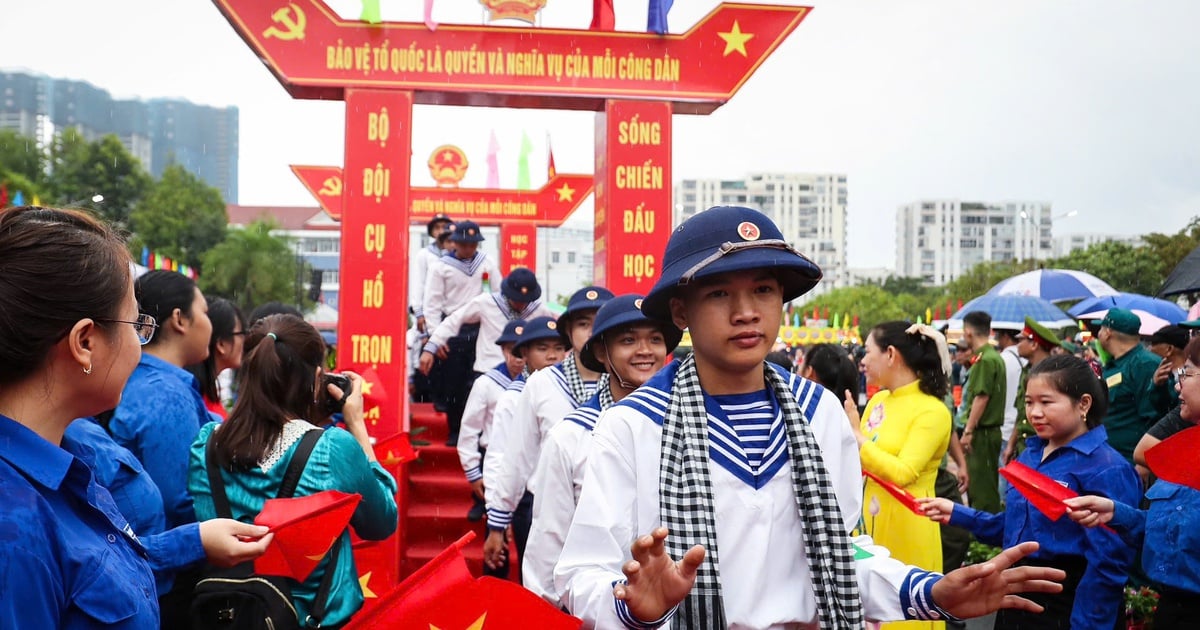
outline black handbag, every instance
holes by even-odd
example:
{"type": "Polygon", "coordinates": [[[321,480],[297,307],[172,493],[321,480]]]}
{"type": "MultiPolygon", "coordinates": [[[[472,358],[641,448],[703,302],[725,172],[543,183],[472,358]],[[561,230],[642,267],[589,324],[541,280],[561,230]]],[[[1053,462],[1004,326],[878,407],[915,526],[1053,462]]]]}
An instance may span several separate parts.
{"type": "MultiPolygon", "coordinates": [[[[332,579],[338,561],[340,546],[336,541],[328,555],[331,559],[318,589],[312,610],[302,623],[294,606],[288,577],[255,575],[253,560],[229,568],[206,565],[193,593],[190,610],[193,630],[298,630],[304,627],[319,627],[325,615],[332,579]]],[[[288,465],[277,498],[291,498],[310,455],[323,431],[310,430],[302,438],[288,465]]],[[[217,515],[223,518],[233,518],[213,448],[214,440],[210,438],[206,450],[206,466],[217,515]]]]}

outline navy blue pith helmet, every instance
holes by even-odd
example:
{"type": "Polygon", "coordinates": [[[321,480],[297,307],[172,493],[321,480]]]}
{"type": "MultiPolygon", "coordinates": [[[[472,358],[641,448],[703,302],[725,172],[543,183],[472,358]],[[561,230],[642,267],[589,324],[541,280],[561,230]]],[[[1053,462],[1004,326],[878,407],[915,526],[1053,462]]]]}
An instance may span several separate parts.
{"type": "Polygon", "coordinates": [[[784,302],[797,298],[812,289],[822,279],[822,272],[816,264],[787,243],[778,227],[763,213],[749,208],[733,206],[717,206],[694,215],[677,227],[670,236],[662,261],[662,275],[643,302],[642,310],[647,316],[664,321],[672,321],[668,300],[691,281],[727,272],[768,269],[776,273],[781,284],[784,302]]]}
{"type": "Polygon", "coordinates": [[[526,321],[522,319],[515,319],[507,322],[500,335],[495,341],[496,345],[502,345],[506,343],[516,343],[524,329],[526,321]]]}
{"type": "Polygon", "coordinates": [[[461,221],[456,224],[449,239],[454,242],[481,242],[485,240],[478,225],[472,221],[461,221]]]}
{"type": "Polygon", "coordinates": [[[596,286],[586,286],[572,294],[564,311],[559,317],[560,326],[559,328],[563,339],[569,347],[573,346],[570,336],[570,329],[573,319],[582,313],[590,310],[594,311],[598,309],[614,297],[613,293],[604,287],[596,286]]]}
{"type": "Polygon", "coordinates": [[[518,357],[522,357],[524,347],[535,341],[544,340],[551,340],[562,341],[562,337],[558,329],[558,325],[553,317],[543,316],[526,321],[512,350],[513,354],[518,357]]]}
{"type": "Polygon", "coordinates": [[[516,267],[502,280],[500,288],[502,295],[513,302],[524,303],[531,303],[540,298],[542,291],[534,273],[526,267],[516,267]]]}
{"type": "Polygon", "coordinates": [[[433,217],[427,224],[427,232],[429,236],[436,236],[442,232],[453,229],[453,223],[450,217],[443,213],[436,213],[433,217]]]}
{"type": "Polygon", "coordinates": [[[595,358],[593,347],[602,341],[602,336],[605,332],[639,324],[650,324],[660,329],[664,337],[668,356],[674,351],[682,337],[682,331],[672,324],[663,322],[647,317],[641,310],[644,297],[636,294],[627,294],[612,298],[598,310],[593,322],[592,335],[581,349],[579,357],[586,368],[598,372],[605,373],[605,366],[595,358]]]}

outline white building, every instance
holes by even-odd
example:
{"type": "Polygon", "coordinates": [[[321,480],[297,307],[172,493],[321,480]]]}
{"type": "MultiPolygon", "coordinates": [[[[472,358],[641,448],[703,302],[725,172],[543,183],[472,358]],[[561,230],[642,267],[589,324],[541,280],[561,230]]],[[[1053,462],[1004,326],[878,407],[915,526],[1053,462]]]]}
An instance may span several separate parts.
{"type": "Polygon", "coordinates": [[[847,271],[847,280],[850,286],[875,285],[882,285],[888,278],[896,275],[895,270],[885,267],[871,267],[869,268],[849,268],[847,271]]]}
{"type": "Polygon", "coordinates": [[[1098,243],[1113,241],[1126,244],[1132,247],[1140,247],[1145,244],[1140,235],[1117,234],[1107,233],[1079,233],[1060,236],[1054,239],[1054,257],[1066,256],[1073,251],[1084,249],[1098,243]]]}
{"type": "Polygon", "coordinates": [[[896,217],[896,274],[902,277],[921,277],[927,285],[940,285],[955,279],[977,264],[987,261],[1042,260],[1054,256],[1051,205],[1044,202],[987,202],[952,200],[922,200],[899,206],[896,217]]]}
{"type": "Polygon", "coordinates": [[[824,279],[811,295],[818,295],[834,288],[848,286],[846,217],[847,213],[847,179],[845,174],[817,173],[758,173],[734,180],[706,179],[684,179],[675,188],[675,225],[706,208],[722,205],[739,205],[758,209],[775,221],[787,241],[818,264],[824,272],[824,279]]]}

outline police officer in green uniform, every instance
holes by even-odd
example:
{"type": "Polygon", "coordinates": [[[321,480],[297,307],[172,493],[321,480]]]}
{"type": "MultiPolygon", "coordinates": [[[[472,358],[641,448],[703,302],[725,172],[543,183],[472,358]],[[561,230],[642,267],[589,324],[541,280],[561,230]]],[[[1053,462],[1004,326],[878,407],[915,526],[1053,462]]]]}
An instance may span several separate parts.
{"type": "Polygon", "coordinates": [[[999,491],[998,463],[1003,444],[1001,429],[1003,423],[1006,388],[1006,371],[1003,359],[989,341],[991,330],[991,315],[981,311],[972,311],[963,317],[964,332],[963,339],[974,351],[969,376],[969,391],[964,394],[964,406],[968,411],[966,425],[960,440],[967,456],[969,478],[968,499],[971,507],[993,513],[1003,511],[999,491]]]}
{"type": "Polygon", "coordinates": [[[1027,418],[1025,404],[1025,395],[1028,376],[1033,367],[1050,356],[1054,347],[1062,347],[1063,343],[1055,333],[1027,315],[1024,329],[1017,338],[1017,352],[1027,362],[1022,371],[1019,388],[1014,403],[1017,410],[1017,423],[1005,448],[1002,461],[1007,464],[1024,450],[1026,439],[1036,434],[1027,418]]]}
{"type": "Polygon", "coordinates": [[[1104,421],[1110,445],[1132,463],[1133,452],[1139,440],[1160,416],[1154,405],[1154,374],[1161,360],[1142,345],[1139,338],[1140,318],[1129,310],[1114,308],[1109,310],[1103,319],[1091,322],[1099,327],[1096,337],[1102,348],[1113,358],[1103,366],[1103,375],[1109,390],[1109,411],[1104,421]]]}

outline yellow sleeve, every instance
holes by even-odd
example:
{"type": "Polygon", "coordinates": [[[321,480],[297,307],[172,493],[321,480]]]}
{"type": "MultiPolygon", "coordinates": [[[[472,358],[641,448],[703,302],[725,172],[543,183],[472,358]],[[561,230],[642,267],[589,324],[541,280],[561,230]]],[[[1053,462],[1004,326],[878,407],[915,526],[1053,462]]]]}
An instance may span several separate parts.
{"type": "Polygon", "coordinates": [[[873,442],[865,442],[859,450],[863,468],[884,479],[903,487],[914,483],[928,463],[938,451],[944,451],[948,444],[951,425],[948,409],[943,405],[914,408],[915,415],[908,424],[905,441],[898,454],[890,454],[873,442]]]}

